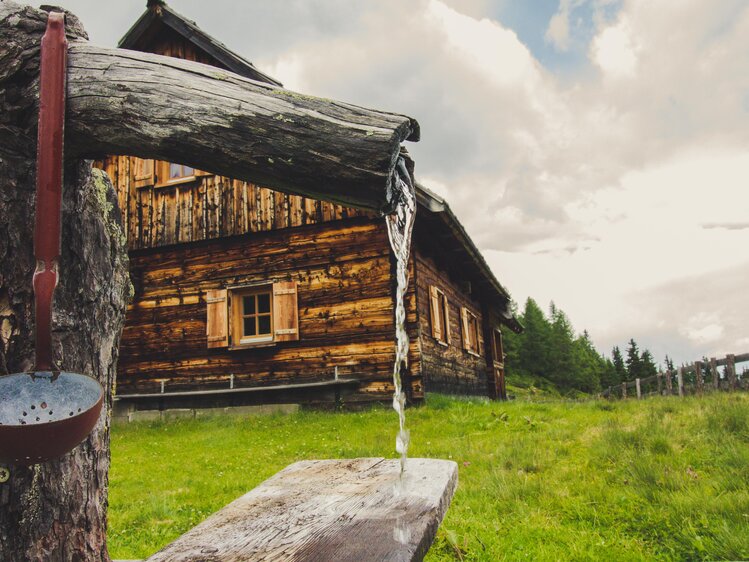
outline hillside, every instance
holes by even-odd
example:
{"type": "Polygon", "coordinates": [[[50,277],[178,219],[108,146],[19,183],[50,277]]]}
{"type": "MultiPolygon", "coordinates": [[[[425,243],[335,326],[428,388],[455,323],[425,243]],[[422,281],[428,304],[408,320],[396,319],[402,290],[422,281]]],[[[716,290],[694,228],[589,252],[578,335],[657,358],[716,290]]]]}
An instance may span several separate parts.
{"type": "MultiPolygon", "coordinates": [[[[717,394],[698,399],[657,398],[638,402],[473,402],[432,395],[425,406],[408,410],[408,422],[412,435],[411,455],[455,459],[460,466],[460,487],[427,560],[622,560],[749,559],[749,396],[717,394]]],[[[111,556],[123,559],[145,557],[288,464],[300,459],[392,456],[397,417],[390,409],[376,408],[368,412],[334,414],[314,412],[268,417],[221,417],[193,420],[117,425],[113,427],[109,539],[111,556]]]]}

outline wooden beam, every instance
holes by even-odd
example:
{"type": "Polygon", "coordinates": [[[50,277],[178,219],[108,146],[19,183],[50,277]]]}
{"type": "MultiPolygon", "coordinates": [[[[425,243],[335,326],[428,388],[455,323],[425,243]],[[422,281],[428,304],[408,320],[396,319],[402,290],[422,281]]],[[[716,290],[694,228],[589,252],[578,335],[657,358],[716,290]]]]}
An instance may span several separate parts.
{"type": "Polygon", "coordinates": [[[398,459],[364,458],[365,459],[303,461],[292,464],[247,494],[236,500],[148,559],[148,562],[182,562],[210,560],[216,562],[255,560],[279,561],[286,560],[304,561],[309,560],[363,561],[374,560],[406,561],[421,560],[429,549],[457,486],[457,464],[451,461],[428,459],[409,459],[400,492],[398,459]]]}
{"type": "Polygon", "coordinates": [[[737,386],[737,380],[735,366],[735,355],[731,354],[727,354],[725,361],[725,371],[729,390],[736,390],[737,386]]]}
{"type": "Polygon", "coordinates": [[[713,389],[718,390],[720,387],[719,380],[719,376],[717,368],[717,362],[715,358],[710,358],[709,365],[710,370],[713,389]]]}
{"type": "MultiPolygon", "coordinates": [[[[65,149],[66,159],[101,158],[109,154],[125,154],[186,164],[202,170],[255,183],[286,192],[332,201],[342,205],[378,211],[390,210],[389,189],[401,150],[401,142],[419,140],[419,124],[410,117],[363,108],[337,101],[313,97],[242,77],[229,71],[191,61],[129,50],[98,47],[74,37],[84,33],[74,16],[68,12],[70,44],[68,62],[65,149]]],[[[0,52],[9,72],[0,72],[0,100],[8,91],[9,106],[0,123],[27,123],[28,117],[38,113],[38,48],[43,28],[17,25],[18,19],[9,16],[14,13],[33,18],[40,17],[29,8],[9,1],[0,3],[0,52]]],[[[33,156],[35,147],[31,137],[5,141],[9,145],[16,141],[33,156]]]]}
{"type": "Polygon", "coordinates": [[[702,395],[704,390],[703,371],[703,365],[702,361],[694,361],[695,372],[695,376],[697,392],[698,394],[702,395]]]}

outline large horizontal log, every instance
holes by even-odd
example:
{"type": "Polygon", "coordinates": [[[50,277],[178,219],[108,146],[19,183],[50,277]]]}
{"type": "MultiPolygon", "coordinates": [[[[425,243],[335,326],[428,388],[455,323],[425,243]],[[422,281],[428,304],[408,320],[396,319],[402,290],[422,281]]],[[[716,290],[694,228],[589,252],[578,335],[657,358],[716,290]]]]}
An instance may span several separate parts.
{"type": "Polygon", "coordinates": [[[385,194],[404,140],[419,140],[418,123],[409,117],[367,109],[335,101],[299,94],[282,88],[253,81],[215,67],[184,60],[128,50],[104,48],[80,41],[71,43],[69,55],[66,147],[69,156],[97,158],[109,154],[126,154],[184,163],[196,168],[294,193],[379,212],[390,208],[385,194]]]}
{"type": "MultiPolygon", "coordinates": [[[[169,57],[125,50],[98,47],[80,39],[86,35],[75,16],[68,12],[68,95],[65,145],[67,158],[98,158],[111,154],[126,154],[188,164],[196,168],[285,191],[350,206],[377,211],[389,210],[388,189],[404,140],[419,140],[419,123],[406,116],[366,109],[340,102],[313,97],[253,81],[215,67],[169,57]]],[[[5,108],[0,118],[0,152],[33,159],[35,152],[39,42],[45,25],[44,13],[8,0],[0,2],[0,105],[5,108]]]]}

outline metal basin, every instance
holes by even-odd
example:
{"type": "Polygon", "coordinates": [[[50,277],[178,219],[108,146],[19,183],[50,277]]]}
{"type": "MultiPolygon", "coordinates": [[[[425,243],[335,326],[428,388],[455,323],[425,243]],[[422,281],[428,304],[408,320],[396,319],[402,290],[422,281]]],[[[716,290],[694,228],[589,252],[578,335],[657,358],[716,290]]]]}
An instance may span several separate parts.
{"type": "Polygon", "coordinates": [[[36,464],[62,456],[84,440],[97,423],[101,410],[104,395],[102,386],[93,378],[80,374],[65,372],[57,373],[41,371],[29,373],[19,373],[0,377],[0,463],[22,465],[36,464]]]}

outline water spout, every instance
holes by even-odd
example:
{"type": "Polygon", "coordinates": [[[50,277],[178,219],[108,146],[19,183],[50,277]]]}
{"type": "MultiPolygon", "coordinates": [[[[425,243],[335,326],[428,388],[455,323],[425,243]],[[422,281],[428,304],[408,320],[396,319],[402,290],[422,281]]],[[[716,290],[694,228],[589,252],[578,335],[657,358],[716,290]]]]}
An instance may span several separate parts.
{"type": "Polygon", "coordinates": [[[404,298],[408,283],[408,263],[411,245],[411,237],[415,219],[416,207],[415,189],[403,158],[400,157],[392,176],[389,194],[395,210],[385,217],[390,244],[397,261],[396,281],[397,279],[395,316],[396,338],[396,349],[393,373],[394,389],[393,406],[399,417],[399,429],[396,439],[396,450],[400,455],[401,475],[405,470],[410,436],[405,424],[405,406],[406,398],[402,385],[401,371],[407,367],[409,340],[406,328],[406,316],[404,298]]]}

